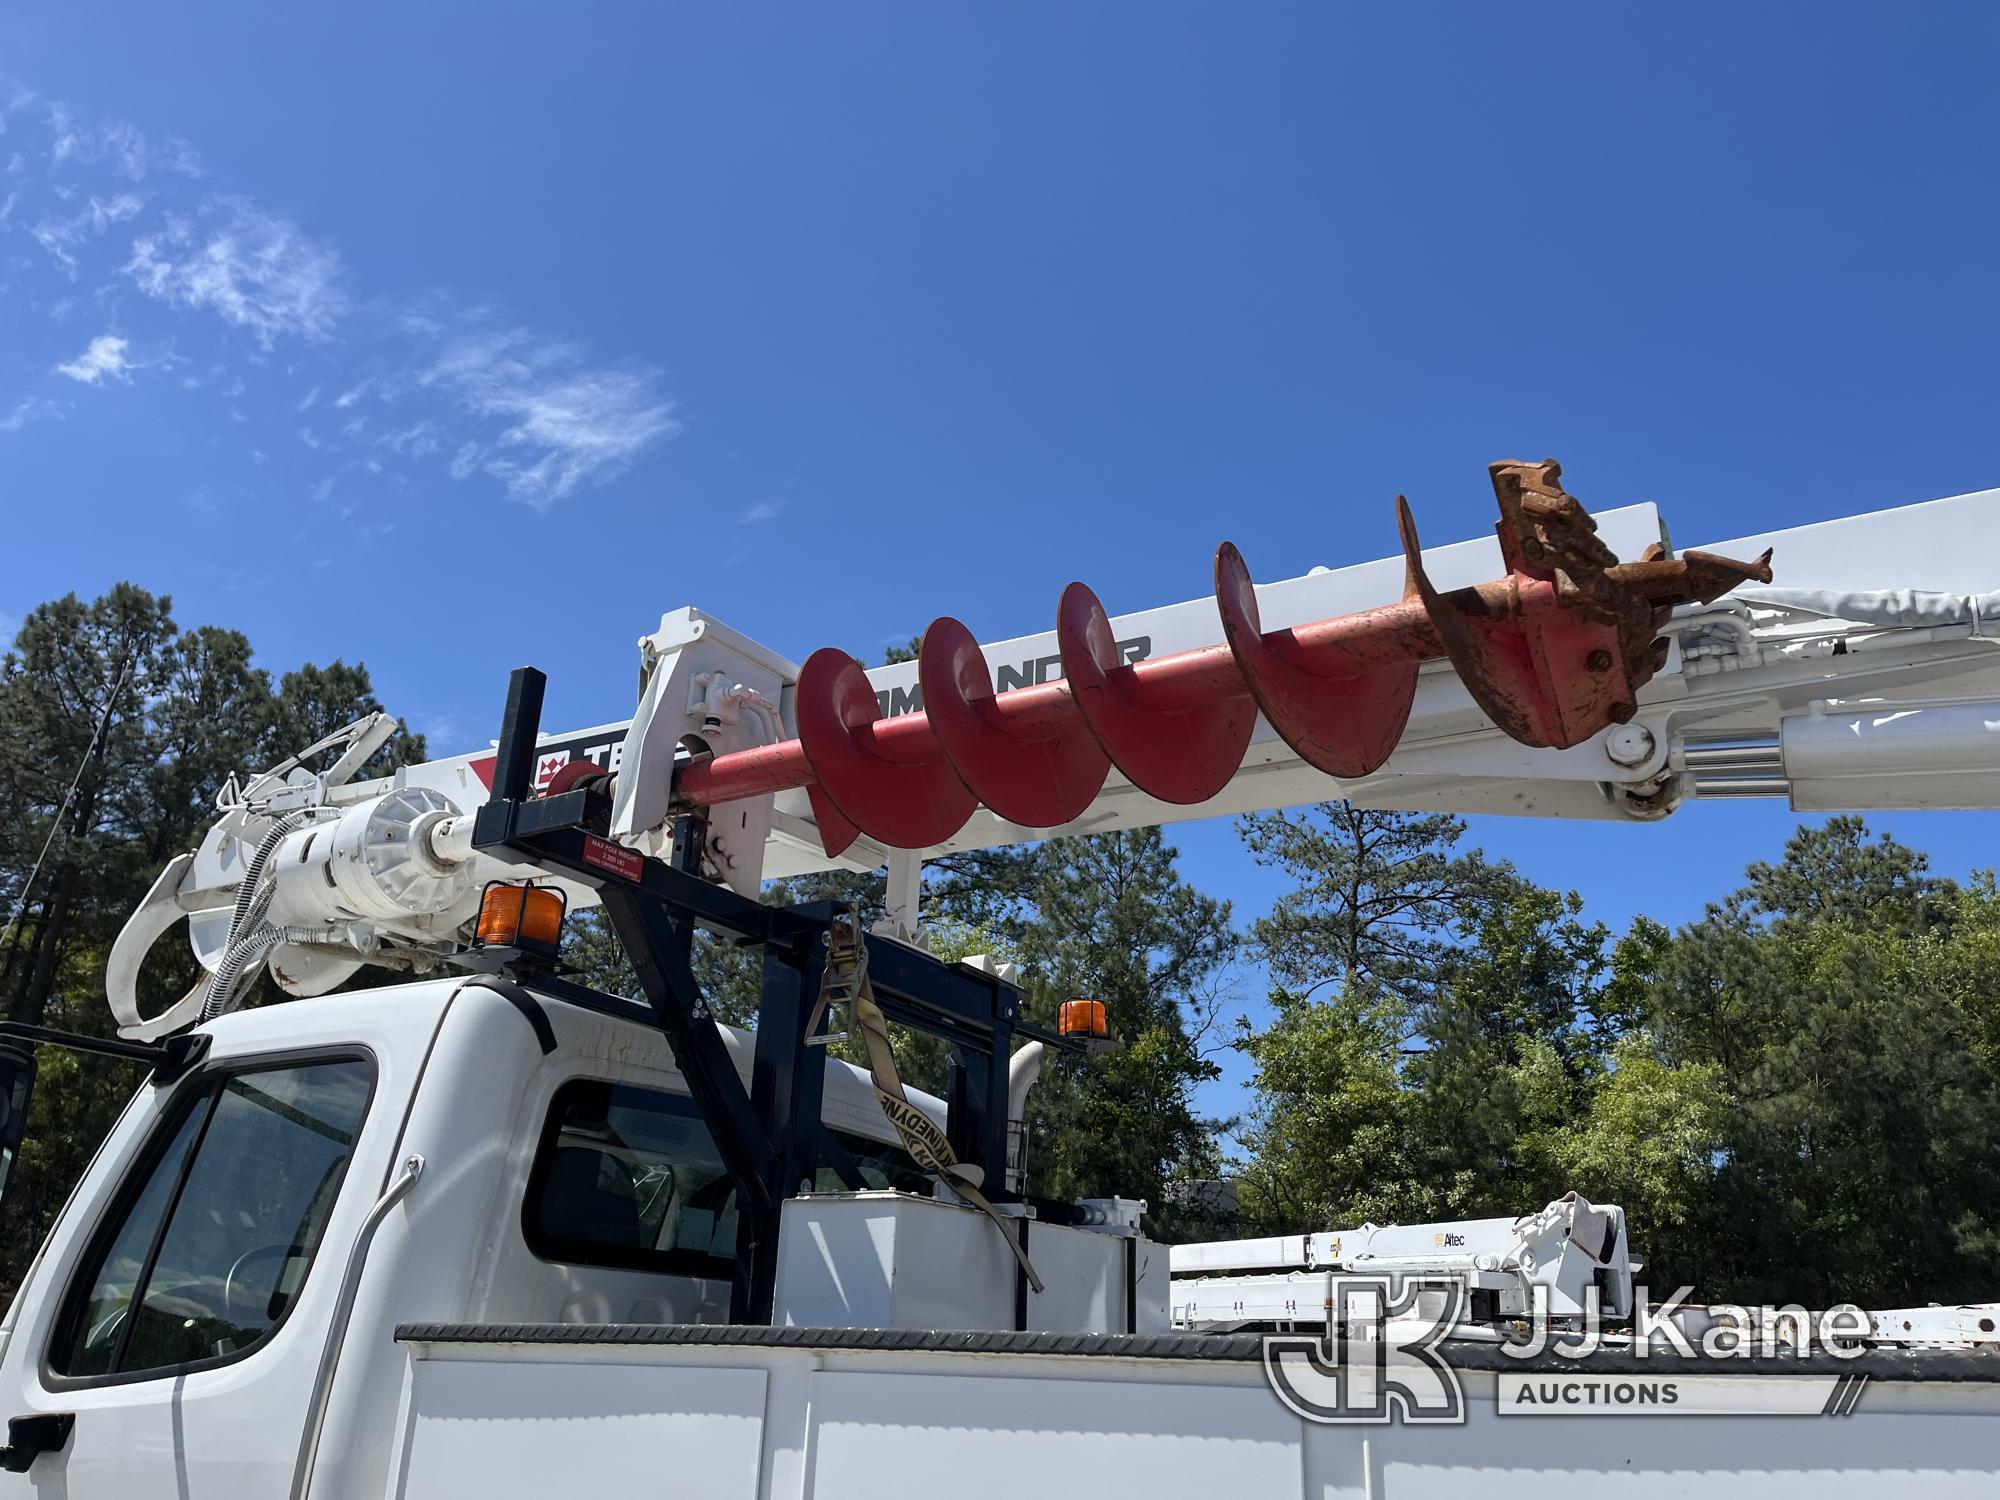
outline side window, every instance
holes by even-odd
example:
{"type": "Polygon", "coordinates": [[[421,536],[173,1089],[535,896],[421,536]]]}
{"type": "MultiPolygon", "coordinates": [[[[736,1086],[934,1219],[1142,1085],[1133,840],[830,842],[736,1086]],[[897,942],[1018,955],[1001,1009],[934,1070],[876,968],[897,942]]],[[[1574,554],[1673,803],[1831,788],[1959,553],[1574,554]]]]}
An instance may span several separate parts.
{"type": "Polygon", "coordinates": [[[523,1233],[531,1250],[544,1260],[725,1279],[732,1275],[737,1227],[736,1193],[696,1106],[685,1095],[577,1078],[557,1089],[532,1168],[524,1208],[523,1233]]]}
{"type": "Polygon", "coordinates": [[[344,1059],[219,1075],[169,1123],[72,1287],[50,1354],[51,1371],[68,1378],[125,1375],[219,1361],[247,1352],[281,1322],[304,1284],[340,1186],[372,1091],[373,1068],[366,1060],[344,1059]]]}
{"type": "MultiPolygon", "coordinates": [[[[727,1279],[733,1274],[737,1228],[736,1194],[698,1109],[686,1095],[578,1078],[557,1088],[541,1137],[524,1204],[524,1236],[535,1255],[554,1262],[727,1279]]],[[[866,1186],[929,1194],[930,1181],[901,1149],[846,1133],[835,1136],[866,1186]]],[[[836,1171],[822,1165],[814,1182],[819,1191],[840,1191],[845,1185],[836,1171]]]]}

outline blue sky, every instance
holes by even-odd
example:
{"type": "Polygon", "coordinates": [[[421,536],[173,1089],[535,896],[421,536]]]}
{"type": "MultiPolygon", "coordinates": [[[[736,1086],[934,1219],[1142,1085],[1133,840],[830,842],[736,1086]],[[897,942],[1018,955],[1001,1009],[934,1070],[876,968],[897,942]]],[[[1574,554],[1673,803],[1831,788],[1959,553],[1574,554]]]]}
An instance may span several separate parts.
{"type": "MultiPolygon", "coordinates": [[[[530,659],[552,672],[550,724],[599,722],[630,708],[634,640],[666,609],[693,601],[796,659],[829,642],[870,657],[949,612],[990,638],[1044,628],[1073,576],[1121,610],[1198,596],[1224,536],[1273,577],[1391,552],[1390,496],[1407,491],[1434,541],[1490,527],[1489,460],[1555,454],[1588,504],[1656,500],[1686,542],[1996,485],[1996,10],[1981,6],[1038,6],[71,5],[15,0],[0,21],[0,625],[47,597],[130,578],[174,596],[180,618],[244,628],[268,664],[363,658],[388,703],[451,752],[491,734],[508,666],[530,659]]],[[[1473,837],[1621,925],[1636,910],[1684,919],[1784,837],[1782,808],[1695,807],[1661,828],[1480,822],[1473,837]]],[[[1254,915],[1273,893],[1225,824],[1177,830],[1190,875],[1254,915]]],[[[1955,872],[1992,860],[1993,817],[1879,818],[1955,872]]]]}

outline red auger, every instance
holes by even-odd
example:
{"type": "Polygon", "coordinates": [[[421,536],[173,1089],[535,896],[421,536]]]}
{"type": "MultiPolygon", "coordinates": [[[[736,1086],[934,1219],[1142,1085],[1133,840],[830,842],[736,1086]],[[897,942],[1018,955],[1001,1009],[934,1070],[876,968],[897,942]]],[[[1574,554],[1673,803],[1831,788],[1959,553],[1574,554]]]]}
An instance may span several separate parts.
{"type": "Polygon", "coordinates": [[[1480,708],[1506,733],[1529,746],[1568,748],[1636,712],[1636,692],[1666,660],[1666,643],[1654,634],[1675,604],[1716,599],[1746,580],[1770,582],[1769,552],[1750,564],[1695,551],[1670,560],[1656,544],[1637,562],[1620,564],[1550,462],[1492,464],[1505,578],[1441,594],[1427,581],[1408,504],[1396,499],[1407,586],[1399,603],[1264,633],[1248,567],[1232,543],[1217,549],[1214,589],[1227,643],[1123,664],[1106,611],[1089,587],[1074,582],[1063,592],[1056,626],[1064,679],[996,694],[976,637],[958,620],[943,617],[924,631],[918,660],[923,710],[884,720],[860,663],[836,648],[818,650],[805,663],[795,690],[798,740],[686,762],[676,778],[676,802],[699,807],[804,786],[829,856],[839,854],[861,834],[892,848],[927,848],[949,840],[981,805],[1027,829],[1060,826],[1082,815],[1114,766],[1140,791],[1165,803],[1198,804],[1218,794],[1236,773],[1260,712],[1301,759],[1337,778],[1354,779],[1376,770],[1395,749],[1409,714],[1421,662],[1447,656],[1480,708]]]}

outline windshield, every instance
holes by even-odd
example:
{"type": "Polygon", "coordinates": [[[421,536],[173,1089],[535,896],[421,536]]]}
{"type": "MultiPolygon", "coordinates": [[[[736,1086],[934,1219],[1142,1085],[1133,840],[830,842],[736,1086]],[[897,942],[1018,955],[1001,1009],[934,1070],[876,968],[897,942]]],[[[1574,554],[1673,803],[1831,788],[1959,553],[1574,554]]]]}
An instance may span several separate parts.
{"type": "Polygon", "coordinates": [[[184,1105],[143,1162],[77,1283],[50,1362],[56,1373],[71,1376],[121,1374],[224,1358],[249,1348],[277,1325],[298,1296],[331,1212],[372,1087],[373,1067],[359,1058],[223,1075],[184,1105]]]}

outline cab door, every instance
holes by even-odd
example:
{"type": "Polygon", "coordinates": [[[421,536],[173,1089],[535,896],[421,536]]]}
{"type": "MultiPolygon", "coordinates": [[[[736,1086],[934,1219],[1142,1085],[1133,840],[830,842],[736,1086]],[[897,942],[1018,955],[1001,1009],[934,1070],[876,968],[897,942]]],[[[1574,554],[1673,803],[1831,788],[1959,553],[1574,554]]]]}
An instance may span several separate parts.
{"type": "Polygon", "coordinates": [[[226,1500],[288,1493],[324,1338],[310,1317],[293,1317],[310,1287],[321,1311],[344,1269],[345,1239],[331,1230],[354,1223],[356,1198],[374,1198],[373,1183],[343,1194],[376,1084],[376,1061],[366,1049],[350,1047],[227,1060],[210,1065],[165,1093],[145,1120],[121,1178],[59,1266],[47,1266],[22,1292],[38,1304],[12,1333],[0,1390],[29,1410],[74,1412],[75,1426],[64,1451],[40,1457],[27,1477],[0,1476],[0,1493],[31,1493],[59,1470],[63,1493],[75,1500],[226,1500]]]}

